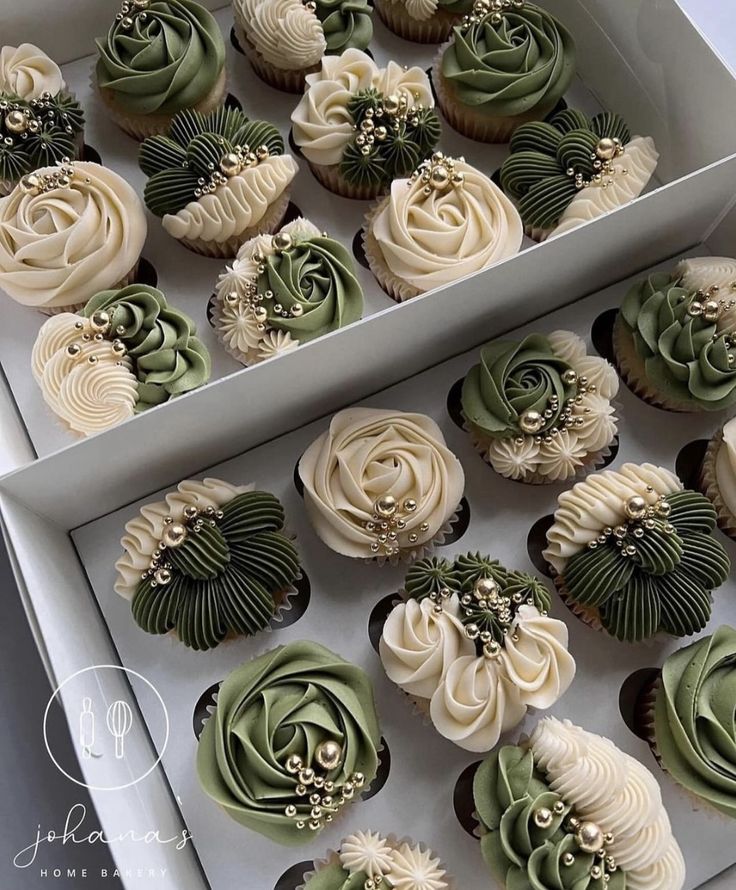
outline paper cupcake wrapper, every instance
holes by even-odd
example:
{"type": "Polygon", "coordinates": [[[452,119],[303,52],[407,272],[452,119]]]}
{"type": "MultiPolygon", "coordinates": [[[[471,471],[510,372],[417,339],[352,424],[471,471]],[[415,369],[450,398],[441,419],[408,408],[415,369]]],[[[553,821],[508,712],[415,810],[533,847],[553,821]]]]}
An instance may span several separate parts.
{"type": "Polygon", "coordinates": [[[391,0],[374,0],[374,7],[378,16],[393,33],[407,40],[425,44],[440,43],[447,40],[451,35],[453,27],[461,22],[462,15],[454,14],[439,8],[428,20],[420,21],[410,16],[402,2],[391,2],[391,0]]]}
{"type": "Polygon", "coordinates": [[[250,41],[240,20],[236,17],[234,25],[235,34],[243,51],[257,75],[265,82],[271,86],[285,92],[299,94],[304,91],[306,75],[320,70],[321,64],[317,64],[304,69],[286,69],[277,67],[266,60],[250,41]]]}
{"type": "Polygon", "coordinates": [[[706,451],[700,473],[699,482],[701,491],[712,503],[716,510],[718,527],[728,536],[736,541],[736,518],[723,500],[717,480],[716,465],[717,457],[723,442],[722,430],[719,430],[711,440],[706,451]]]}
{"type": "Polygon", "coordinates": [[[538,243],[543,243],[554,233],[555,229],[554,227],[550,228],[546,228],[531,226],[525,226],[524,230],[527,237],[538,243]]]}
{"type": "Polygon", "coordinates": [[[372,200],[386,191],[386,186],[380,183],[374,186],[359,186],[349,183],[341,174],[339,164],[329,165],[320,165],[307,161],[310,169],[317,180],[330,191],[340,196],[357,200],[372,200]]]}
{"type": "MultiPolygon", "coordinates": [[[[154,135],[164,135],[168,130],[175,113],[163,113],[143,115],[135,115],[126,112],[119,107],[113,92],[98,85],[94,74],[92,75],[93,85],[101,98],[106,110],[113,121],[125,132],[133,138],[139,141],[154,135]]],[[[213,111],[223,103],[226,94],[227,82],[226,69],[223,67],[218,79],[209,94],[192,106],[193,110],[206,114],[213,111]]]]}
{"type": "Polygon", "coordinates": [[[371,271],[385,292],[398,303],[403,302],[419,295],[421,291],[393,274],[386,263],[379,244],[373,234],[372,229],[373,223],[376,217],[388,204],[390,197],[385,197],[374,205],[366,214],[362,234],[362,238],[365,256],[371,271]]]}

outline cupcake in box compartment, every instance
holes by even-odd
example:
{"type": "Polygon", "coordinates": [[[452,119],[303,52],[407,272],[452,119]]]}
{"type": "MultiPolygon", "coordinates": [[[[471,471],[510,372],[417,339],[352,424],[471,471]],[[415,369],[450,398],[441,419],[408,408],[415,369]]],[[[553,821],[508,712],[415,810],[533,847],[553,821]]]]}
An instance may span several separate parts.
{"type": "Polygon", "coordinates": [[[187,110],[176,115],[167,134],[146,139],[140,148],[139,165],[149,178],[144,191],[144,199],[151,212],[162,218],[164,229],[184,245],[195,252],[214,257],[234,257],[242,244],[257,235],[271,233],[279,227],[288,208],[290,188],[298,168],[291,156],[284,154],[284,143],[276,127],[266,122],[249,120],[241,111],[222,107],[206,116],[187,110]]]}
{"type": "Polygon", "coordinates": [[[708,445],[701,469],[700,478],[700,488],[713,504],[716,510],[718,526],[731,538],[736,538],[736,418],[731,418],[711,439],[708,445]]]}
{"type": "Polygon", "coordinates": [[[373,0],[377,14],[390,30],[399,36],[420,43],[438,43],[447,39],[450,35],[453,27],[460,24],[464,15],[472,10],[474,0],[373,0]]]}

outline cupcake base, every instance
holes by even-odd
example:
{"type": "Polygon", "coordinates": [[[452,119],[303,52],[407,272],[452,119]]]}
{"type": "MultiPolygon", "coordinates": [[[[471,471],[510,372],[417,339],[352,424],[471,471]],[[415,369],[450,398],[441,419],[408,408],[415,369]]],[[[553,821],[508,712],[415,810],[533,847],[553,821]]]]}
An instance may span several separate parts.
{"type": "Polygon", "coordinates": [[[340,196],[357,200],[369,201],[374,199],[387,190],[382,182],[374,186],[359,186],[349,183],[340,172],[340,165],[318,165],[308,161],[311,172],[320,183],[330,191],[340,196]]]}
{"type": "Polygon", "coordinates": [[[397,302],[404,302],[423,293],[405,281],[392,273],[385,261],[381,248],[372,231],[372,225],[377,215],[387,206],[390,199],[386,197],[369,210],[365,218],[362,238],[366,260],[371,271],[385,292],[397,302]]]}
{"type": "Polygon", "coordinates": [[[242,49],[256,74],[268,85],[285,92],[299,94],[304,91],[306,75],[320,70],[321,63],[317,64],[305,69],[285,69],[276,67],[267,61],[249,40],[241,23],[237,19],[234,24],[235,34],[242,49]]]}
{"type": "Polygon", "coordinates": [[[443,9],[438,9],[428,20],[420,21],[410,16],[402,3],[389,0],[374,0],[374,7],[377,14],[390,31],[404,39],[419,43],[429,44],[443,42],[451,35],[453,27],[459,24],[462,19],[462,15],[449,12],[443,9]]]}
{"type": "Polygon", "coordinates": [[[553,578],[554,583],[562,602],[573,614],[577,618],[593,630],[600,632],[610,637],[608,631],[603,627],[598,609],[582,606],[573,599],[566,587],[562,576],[555,574],[553,578]]]}
{"type": "Polygon", "coordinates": [[[718,527],[731,538],[736,540],[736,518],[726,504],[721,494],[717,479],[717,462],[719,453],[723,444],[722,430],[719,430],[709,443],[702,465],[699,479],[701,491],[712,503],[716,510],[718,527]]]}

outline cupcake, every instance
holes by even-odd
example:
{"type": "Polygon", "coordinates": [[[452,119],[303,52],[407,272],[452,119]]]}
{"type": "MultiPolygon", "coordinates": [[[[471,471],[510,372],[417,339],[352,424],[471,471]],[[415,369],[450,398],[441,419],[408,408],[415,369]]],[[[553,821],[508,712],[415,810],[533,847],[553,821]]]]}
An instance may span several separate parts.
{"type": "Polygon", "coordinates": [[[510,142],[511,153],[502,166],[500,176],[502,187],[518,207],[528,235],[538,241],[562,234],[631,202],[642,194],[654,174],[659,156],[652,137],[632,136],[624,120],[617,114],[601,113],[591,119],[579,110],[567,109],[554,115],[547,121],[524,124],[515,131],[510,142]]]}
{"type": "Polygon", "coordinates": [[[523,0],[477,0],[470,14],[455,28],[449,42],[442,46],[434,64],[432,76],[440,109],[453,128],[470,138],[485,142],[507,142],[517,127],[526,122],[542,120],[555,109],[569,87],[575,72],[575,43],[566,28],[544,9],[523,0]]]}
{"type": "Polygon", "coordinates": [[[83,145],[84,116],[81,106],[67,89],[59,67],[38,48],[30,44],[22,44],[18,47],[5,46],[0,49],[0,196],[7,195],[22,178],[40,168],[56,164],[66,158],[73,159],[81,156],[83,145]]]}
{"type": "Polygon", "coordinates": [[[702,465],[700,477],[700,488],[713,504],[716,510],[718,526],[730,537],[736,539],[736,418],[731,418],[710,440],[702,465]]]}
{"type": "Polygon", "coordinates": [[[115,591],[130,602],[134,622],[149,634],[172,634],[195,651],[213,649],[227,638],[253,635],[267,628],[281,609],[288,608],[288,597],[296,592],[294,584],[300,573],[299,557],[293,542],[284,530],[285,519],[283,507],[273,494],[211,478],[184,481],[162,501],[142,506],[139,515],[126,524],[122,544],[124,552],[116,564],[115,591]]]}
{"type": "Polygon", "coordinates": [[[622,376],[627,384],[640,398],[657,407],[678,412],[720,411],[736,406],[736,359],[733,349],[736,339],[736,260],[706,257],[681,261],[672,273],[655,273],[629,290],[614,323],[613,342],[615,358],[622,376]]]}
{"type": "Polygon", "coordinates": [[[80,436],[89,436],[110,428],[141,412],[201,386],[210,378],[211,362],[207,349],[197,337],[195,325],[190,318],[170,305],[161,291],[145,285],[133,284],[119,290],[103,291],[94,296],[79,313],[58,313],[48,319],[40,329],[32,352],[32,372],[46,403],[65,428],[80,436]]]}
{"type": "Polygon", "coordinates": [[[447,39],[455,26],[460,24],[464,15],[468,14],[473,9],[473,0],[373,0],[377,14],[392,32],[405,39],[421,43],[438,43],[447,39]]]}
{"type": "Polygon", "coordinates": [[[363,52],[351,48],[338,57],[325,57],[318,72],[307,76],[305,93],[292,114],[292,135],[315,176],[327,189],[346,197],[368,200],[386,191],[394,179],[410,174],[438,143],[441,129],[427,75],[420,67],[404,68],[393,62],[381,69],[363,52]]]}
{"type": "Polygon", "coordinates": [[[464,473],[458,458],[448,449],[439,426],[429,416],[392,410],[355,407],[338,412],[332,419],[328,430],[309,446],[299,461],[298,472],[304,491],[305,506],[315,531],[328,547],[345,556],[383,561],[412,561],[443,541],[460,506],[464,487],[464,473]]]}
{"type": "Polygon", "coordinates": [[[502,747],[489,755],[476,771],[473,794],[481,832],[481,853],[492,875],[504,888],[554,887],[558,890],[634,890],[683,890],[686,870],[682,853],[674,837],[658,783],[642,764],[616,747],[610,740],[549,716],[540,721],[528,741],[502,747]]]}
{"type": "Polygon", "coordinates": [[[469,371],[462,386],[462,414],[476,448],[495,471],[506,478],[537,484],[565,481],[603,462],[616,436],[618,420],[611,402],[618,392],[618,377],[613,367],[602,358],[588,355],[584,341],[570,331],[554,331],[548,336],[533,333],[520,341],[496,340],[481,348],[480,362],[469,371]]]}
{"type": "Polygon", "coordinates": [[[377,203],[366,216],[363,235],[366,258],[373,273],[388,295],[401,302],[470,275],[518,253],[522,244],[523,227],[518,213],[511,202],[487,176],[461,159],[454,159],[437,152],[419,166],[409,179],[394,179],[389,195],[377,203]]]}
{"type": "Polygon", "coordinates": [[[560,496],[553,523],[547,534],[547,547],[543,555],[551,567],[562,599],[581,620],[621,641],[632,643],[650,639],[661,631],[681,638],[703,630],[711,616],[712,591],[727,580],[731,562],[721,544],[711,536],[717,520],[713,506],[702,494],[683,489],[681,481],[668,470],[652,465],[627,463],[618,470],[607,470],[590,476],[560,496]]]}
{"type": "Polygon", "coordinates": [[[7,197],[0,199],[0,289],[18,303],[50,313],[81,307],[101,290],[120,288],[134,280],[147,232],[146,216],[142,202],[132,187],[113,171],[94,163],[77,162],[41,168],[24,177],[7,197]]]}
{"type": "Polygon", "coordinates": [[[736,818],[736,735],[733,716],[736,709],[736,630],[728,626],[720,626],[713,635],[701,639],[669,656],[663,665],[661,677],[654,691],[651,710],[648,715],[649,742],[662,768],[698,801],[704,802],[729,818],[736,818]]]}
{"type": "Polygon", "coordinates": [[[386,836],[374,831],[358,831],[343,839],[338,851],[330,851],[324,859],[316,860],[299,885],[297,890],[366,890],[377,890],[382,887],[404,890],[450,890],[455,886],[441,862],[430,849],[409,839],[398,839],[393,835],[386,836]]]}
{"type": "Polygon", "coordinates": [[[287,212],[291,185],[298,168],[292,157],[284,154],[284,143],[276,127],[266,122],[249,120],[241,111],[222,107],[206,116],[187,110],[176,115],[166,135],[148,138],[141,144],[139,166],[149,178],[144,190],[144,200],[150,211],[161,218],[165,230],[190,250],[212,257],[233,258],[243,243],[260,234],[269,234],[277,230],[287,212]]]}
{"type": "Polygon", "coordinates": [[[312,0],[306,4],[301,0],[233,0],[234,29],[240,45],[258,76],[272,86],[288,92],[301,93],[304,88],[306,75],[318,71],[322,58],[327,54],[339,55],[347,49],[366,50],[373,36],[372,9],[368,0],[312,0]]]}
{"type": "Polygon", "coordinates": [[[236,260],[219,276],[213,306],[213,326],[218,337],[228,352],[239,361],[250,365],[292,350],[302,343],[316,338],[360,319],[363,311],[363,291],[357,278],[352,256],[346,248],[304,218],[297,218],[272,236],[260,235],[240,247],[236,260]]]}
{"type": "Polygon", "coordinates": [[[108,113],[118,126],[135,139],[141,139],[166,132],[177,112],[187,109],[206,114],[217,108],[223,101],[226,89],[225,46],[219,27],[211,13],[194,0],[124,0],[105,38],[96,40],[98,52],[96,79],[100,95],[108,113]]]}
{"type": "Polygon", "coordinates": [[[475,552],[453,560],[426,558],[414,564],[406,575],[402,601],[396,605],[386,620],[379,645],[380,659],[389,678],[408,694],[420,713],[427,714],[439,734],[466,750],[485,753],[497,745],[500,735],[522,722],[528,707],[549,708],[567,691],[575,675],[575,663],[567,648],[568,634],[565,623],[547,616],[551,598],[545,586],[533,576],[504,568],[498,561],[475,552]]]}
{"type": "Polygon", "coordinates": [[[380,732],[370,680],[363,670],[314,642],[294,642],[272,650],[236,668],[220,686],[215,711],[206,722],[198,745],[196,768],[203,791],[235,821],[277,843],[291,846],[308,843],[375,779],[379,763],[380,732]]]}

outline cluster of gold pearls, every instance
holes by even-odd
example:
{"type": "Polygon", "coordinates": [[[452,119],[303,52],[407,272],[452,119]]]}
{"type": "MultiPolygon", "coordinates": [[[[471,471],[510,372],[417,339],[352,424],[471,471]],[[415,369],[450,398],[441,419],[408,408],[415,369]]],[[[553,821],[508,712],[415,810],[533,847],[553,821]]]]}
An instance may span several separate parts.
{"type": "Polygon", "coordinates": [[[43,173],[37,172],[29,173],[22,177],[19,183],[20,190],[25,194],[32,196],[36,196],[53,190],[71,187],[75,172],[69,158],[64,158],[60,166],[48,172],[43,173]]]}
{"type": "MultiPolygon", "coordinates": [[[[89,330],[85,330],[85,322],[81,320],[75,323],[74,327],[79,333],[80,340],[69,344],[66,349],[67,355],[71,358],[76,358],[82,354],[84,344],[92,342],[100,342],[104,340],[111,340],[113,352],[119,360],[115,363],[119,366],[123,364],[122,360],[127,353],[127,349],[123,341],[111,334],[111,323],[109,314],[104,311],[96,311],[89,320],[89,330]]],[[[95,364],[99,361],[97,355],[90,355],[87,360],[91,364],[95,364]]]]}
{"type": "Polygon", "coordinates": [[[618,137],[602,137],[589,157],[593,162],[594,174],[587,180],[583,173],[573,167],[567,168],[566,175],[574,180],[575,185],[578,191],[592,186],[606,188],[613,183],[612,177],[618,173],[626,176],[629,171],[625,168],[616,168],[615,163],[625,152],[625,146],[618,137]]]}
{"type": "MultiPolygon", "coordinates": [[[[73,134],[73,128],[68,119],[68,115],[59,108],[53,105],[53,98],[50,92],[46,91],[38,97],[23,103],[14,101],[6,97],[0,98],[0,113],[5,129],[22,140],[26,140],[30,134],[38,133],[41,129],[44,115],[48,118],[49,123],[56,124],[58,115],[67,134],[73,134]]],[[[6,136],[3,141],[5,145],[9,146],[13,144],[12,136],[6,136]]]]}
{"type": "Polygon", "coordinates": [[[702,317],[706,322],[713,323],[717,322],[722,314],[733,309],[736,305],[736,299],[718,299],[720,289],[718,285],[713,285],[706,290],[701,289],[691,296],[687,310],[689,315],[693,317],[702,317]]]}
{"type": "MultiPolygon", "coordinates": [[[[217,166],[213,163],[208,164],[210,172],[209,179],[199,176],[194,193],[196,199],[216,191],[218,187],[226,184],[229,179],[240,174],[244,169],[255,167],[271,155],[268,148],[264,143],[252,151],[248,144],[236,146],[234,150],[223,153],[217,166]]],[[[224,145],[224,141],[221,137],[217,140],[224,145]]]]}
{"type": "Polygon", "coordinates": [[[409,180],[409,186],[419,180],[424,186],[424,193],[429,196],[433,191],[444,192],[451,188],[461,188],[464,183],[464,174],[455,170],[455,164],[464,162],[464,158],[454,159],[438,151],[420,165],[409,180]]]}
{"type": "Polygon", "coordinates": [[[224,513],[212,506],[200,509],[192,505],[188,505],[183,508],[181,521],[175,521],[172,516],[166,516],[163,521],[164,525],[162,536],[152,554],[148,569],[142,573],[141,580],[145,581],[151,578],[151,587],[164,586],[170,583],[172,579],[172,567],[166,557],[167,551],[174,550],[182,546],[190,534],[196,534],[200,532],[206,523],[213,527],[217,525],[217,520],[223,519],[224,513]]]}
{"type": "Polygon", "coordinates": [[[493,25],[500,25],[503,20],[503,14],[511,10],[518,9],[524,7],[524,0],[476,0],[470,13],[463,18],[461,25],[462,30],[466,30],[475,25],[482,23],[488,18],[493,25]]]}
{"type": "MultiPolygon", "coordinates": [[[[407,523],[407,517],[415,513],[418,507],[417,502],[412,498],[407,498],[400,504],[393,495],[387,493],[375,500],[372,517],[364,523],[365,530],[376,536],[376,540],[370,545],[371,552],[375,554],[390,557],[398,554],[400,549],[399,536],[405,531],[407,523]]],[[[419,539],[419,534],[413,531],[406,535],[407,540],[410,545],[416,544],[419,539]]],[[[423,521],[418,527],[421,533],[429,532],[429,523],[423,521]]]]}
{"type": "MultiPolygon", "coordinates": [[[[517,592],[511,596],[506,595],[496,580],[488,576],[482,576],[474,582],[472,593],[465,593],[459,601],[466,619],[477,619],[465,624],[465,635],[473,641],[479,640],[483,647],[483,654],[490,658],[499,656],[501,652],[501,644],[488,629],[481,629],[476,622],[482,613],[490,613],[495,624],[499,626],[504,636],[508,634],[519,606],[523,604],[534,605],[533,596],[525,600],[522,594],[517,592]]],[[[518,642],[518,634],[514,633],[511,640],[518,642]]]]}
{"type": "MultiPolygon", "coordinates": [[[[607,833],[596,823],[570,816],[562,826],[567,833],[572,835],[580,852],[597,857],[591,867],[590,875],[593,880],[608,883],[611,875],[619,868],[607,849],[614,841],[614,835],[607,833]]],[[[532,812],[532,820],[537,827],[543,830],[551,830],[556,818],[561,819],[569,809],[563,800],[558,800],[553,807],[539,807],[532,812]]],[[[576,861],[574,853],[568,852],[562,856],[562,865],[567,868],[572,867],[576,861]]]]}
{"type": "Polygon", "coordinates": [[[364,117],[359,126],[353,127],[358,134],[355,140],[356,145],[360,148],[362,156],[369,156],[376,147],[376,143],[384,142],[388,138],[389,129],[399,131],[401,123],[408,123],[416,128],[420,122],[419,114],[426,110],[425,106],[414,104],[418,98],[418,94],[414,94],[414,102],[410,102],[406,92],[394,94],[390,94],[382,98],[375,108],[367,108],[364,117]]]}
{"type": "Polygon", "coordinates": [[[148,16],[146,11],[150,5],[150,0],[124,0],[119,11],[116,15],[116,19],[123,30],[128,31],[132,29],[134,25],[134,17],[139,16],[141,22],[145,22],[148,16]]]}
{"type": "Polygon", "coordinates": [[[518,422],[519,430],[522,436],[517,439],[517,445],[523,445],[523,435],[538,437],[545,444],[549,444],[561,431],[577,426],[582,426],[585,421],[582,416],[574,414],[575,407],[580,405],[583,401],[585,394],[592,394],[597,392],[597,386],[589,381],[585,375],[579,376],[571,367],[561,374],[562,381],[568,386],[576,386],[576,394],[565,401],[560,412],[560,404],[558,395],[551,395],[549,401],[542,410],[530,409],[520,414],[518,422]],[[553,426],[546,426],[559,411],[559,415],[553,426]]]}
{"type": "MultiPolygon", "coordinates": [[[[589,549],[595,549],[613,539],[617,547],[621,548],[622,554],[627,557],[633,557],[637,555],[637,549],[634,543],[627,543],[631,535],[635,539],[642,539],[648,531],[656,528],[666,534],[674,534],[675,528],[666,520],[671,511],[671,506],[665,495],[660,497],[651,506],[644,497],[639,495],[634,495],[625,500],[622,505],[625,521],[615,527],[605,527],[597,538],[591,541],[587,545],[589,549]]],[[[651,494],[653,489],[648,485],[647,490],[651,494]]]]}

